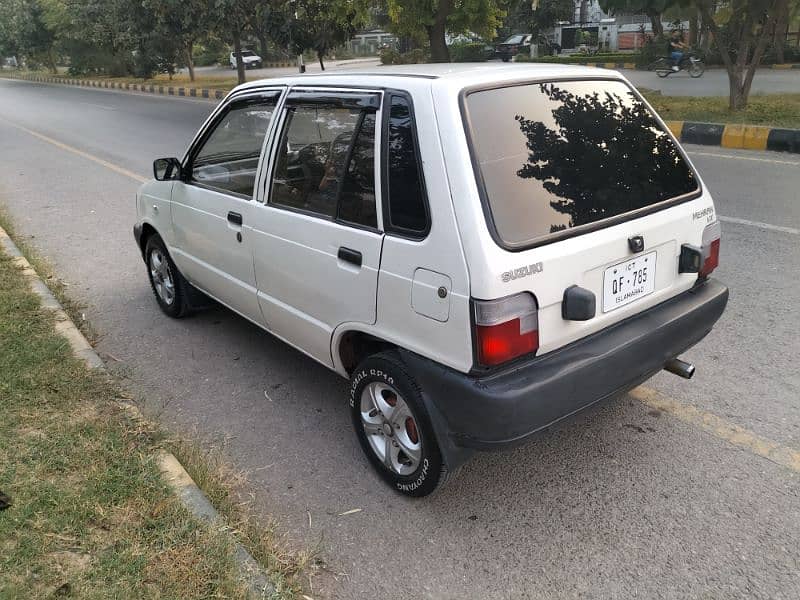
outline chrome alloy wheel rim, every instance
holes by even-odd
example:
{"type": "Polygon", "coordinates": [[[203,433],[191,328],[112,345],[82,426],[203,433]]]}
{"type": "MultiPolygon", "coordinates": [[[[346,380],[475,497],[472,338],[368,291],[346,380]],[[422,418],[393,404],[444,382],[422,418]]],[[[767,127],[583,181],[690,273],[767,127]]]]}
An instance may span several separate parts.
{"type": "Polygon", "coordinates": [[[360,407],[361,420],[368,441],[373,452],[390,471],[403,476],[410,475],[416,471],[422,458],[422,443],[417,424],[407,404],[399,393],[392,387],[380,382],[374,382],[367,385],[361,394],[360,407]]]}
{"type": "Polygon", "coordinates": [[[156,292],[159,297],[165,304],[170,305],[174,302],[175,294],[175,288],[174,281],[168,261],[159,248],[151,250],[149,262],[150,273],[156,292]]]}

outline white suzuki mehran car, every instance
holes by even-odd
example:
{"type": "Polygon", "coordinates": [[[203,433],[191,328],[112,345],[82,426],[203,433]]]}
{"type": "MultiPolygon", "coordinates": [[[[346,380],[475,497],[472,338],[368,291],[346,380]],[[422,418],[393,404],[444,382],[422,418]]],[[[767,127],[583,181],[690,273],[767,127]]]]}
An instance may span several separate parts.
{"type": "Polygon", "coordinates": [[[591,68],[542,65],[417,65],[362,72],[298,76],[248,83],[231,92],[206,121],[182,159],[160,159],[154,162],[155,180],[144,184],[137,195],[138,220],[134,230],[158,304],[168,316],[182,317],[211,297],[351,381],[349,404],[355,431],[370,462],[393,488],[413,497],[429,494],[476,449],[494,449],[522,442],[538,431],[594,403],[630,389],[664,368],[688,378],[695,367],[676,358],[707,335],[726,307],[728,288],[709,277],[719,262],[720,227],[710,195],[680,146],[648,105],[619,73],[591,68]]]}

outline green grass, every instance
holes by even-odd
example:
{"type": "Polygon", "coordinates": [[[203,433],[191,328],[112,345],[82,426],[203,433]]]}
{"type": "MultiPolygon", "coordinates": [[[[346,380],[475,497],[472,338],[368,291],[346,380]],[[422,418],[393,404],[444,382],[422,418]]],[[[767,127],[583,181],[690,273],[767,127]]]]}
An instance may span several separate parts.
{"type": "Polygon", "coordinates": [[[659,92],[641,90],[647,99],[665,120],[677,120],[714,123],[736,123],[800,129],[800,94],[750,95],[747,109],[732,113],[728,108],[728,97],[690,97],[664,96],[659,92]]]}
{"type": "MultiPolygon", "coordinates": [[[[0,595],[1,599],[63,597],[132,599],[145,598],[241,598],[246,594],[234,561],[232,537],[218,528],[210,528],[193,518],[163,482],[155,458],[155,450],[170,443],[154,426],[130,419],[115,400],[123,393],[105,374],[89,372],[72,354],[65,340],[54,332],[51,314],[43,310],[12,260],[0,251],[0,490],[11,498],[11,506],[0,512],[0,595]]],[[[294,598],[300,591],[299,576],[309,557],[282,552],[274,534],[246,518],[233,500],[234,481],[220,479],[220,462],[211,463],[193,446],[184,443],[182,460],[191,459],[192,470],[203,475],[200,483],[213,488],[212,500],[227,500],[226,512],[234,529],[241,526],[247,540],[265,538],[254,547],[269,564],[272,579],[280,589],[277,598],[294,598]]]]}

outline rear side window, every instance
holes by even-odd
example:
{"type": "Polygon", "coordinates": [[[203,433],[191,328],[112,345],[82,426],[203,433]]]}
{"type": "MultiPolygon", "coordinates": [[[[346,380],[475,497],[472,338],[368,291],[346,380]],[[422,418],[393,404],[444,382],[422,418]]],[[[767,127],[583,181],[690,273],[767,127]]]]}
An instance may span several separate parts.
{"type": "Polygon", "coordinates": [[[373,228],[377,226],[374,177],[375,113],[359,109],[317,105],[301,106],[288,108],[286,122],[280,142],[269,202],[275,205],[280,205],[373,228]]]}
{"type": "Polygon", "coordinates": [[[647,107],[624,82],[595,80],[532,84],[474,92],[467,95],[466,104],[473,153],[479,167],[478,174],[497,234],[508,247],[523,247],[537,243],[548,235],[588,225],[698,191],[696,177],[667,133],[663,130],[647,107]]]}
{"type": "Polygon", "coordinates": [[[387,158],[388,202],[387,229],[415,237],[423,236],[428,231],[428,214],[421,169],[419,163],[412,109],[409,99],[403,96],[393,95],[390,102],[387,137],[387,158]]]}

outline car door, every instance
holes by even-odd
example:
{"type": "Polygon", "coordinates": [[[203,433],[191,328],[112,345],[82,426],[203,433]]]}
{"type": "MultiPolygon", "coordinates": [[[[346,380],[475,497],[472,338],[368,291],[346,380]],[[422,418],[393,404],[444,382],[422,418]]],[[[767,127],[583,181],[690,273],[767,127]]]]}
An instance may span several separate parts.
{"type": "Polygon", "coordinates": [[[257,298],[249,224],[254,206],[253,194],[265,138],[270,128],[281,89],[270,89],[234,97],[214,115],[188,153],[184,165],[184,179],[174,185],[171,205],[174,236],[173,258],[181,271],[190,282],[227,306],[259,324],[264,324],[257,298]]]}
{"type": "Polygon", "coordinates": [[[253,223],[253,248],[259,301],[270,331],[327,365],[331,365],[330,342],[333,329],[344,322],[374,323],[376,318],[376,293],[382,243],[379,194],[375,181],[379,127],[380,92],[294,89],[287,96],[272,150],[271,166],[265,187],[265,202],[255,213],[253,223]]]}

